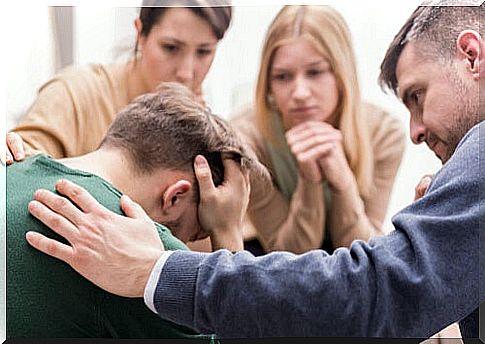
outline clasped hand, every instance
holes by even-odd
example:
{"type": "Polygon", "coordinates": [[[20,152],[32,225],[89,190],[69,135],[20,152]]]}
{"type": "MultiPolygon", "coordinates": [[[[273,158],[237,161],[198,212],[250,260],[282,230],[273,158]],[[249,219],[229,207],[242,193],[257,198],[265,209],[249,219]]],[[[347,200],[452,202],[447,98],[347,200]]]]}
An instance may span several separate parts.
{"type": "Polygon", "coordinates": [[[296,126],[287,131],[285,136],[292,153],[295,157],[297,161],[300,173],[303,178],[314,183],[320,183],[325,180],[327,180],[331,188],[337,191],[342,191],[346,189],[351,181],[352,177],[352,173],[347,161],[342,144],[342,135],[340,131],[329,124],[325,122],[315,121],[307,121],[296,126]]]}

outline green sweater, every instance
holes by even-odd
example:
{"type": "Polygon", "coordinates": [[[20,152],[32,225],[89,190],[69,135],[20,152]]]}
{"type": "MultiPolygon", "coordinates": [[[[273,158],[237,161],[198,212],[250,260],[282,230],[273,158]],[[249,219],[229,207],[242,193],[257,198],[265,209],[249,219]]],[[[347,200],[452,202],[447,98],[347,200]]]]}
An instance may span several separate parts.
{"type": "MultiPolygon", "coordinates": [[[[42,188],[54,191],[55,182],[61,178],[70,180],[84,187],[105,207],[117,213],[122,214],[119,204],[121,193],[106,181],[93,174],[71,169],[53,160],[45,155],[38,155],[23,162],[13,164],[7,168],[7,338],[27,337],[29,338],[84,337],[133,338],[200,338],[187,328],[162,320],[146,307],[142,298],[124,298],[109,294],[83,278],[65,263],[50,257],[32,248],[25,240],[25,232],[33,230],[66,243],[67,242],[28,213],[27,205],[32,199],[35,190],[42,188]]],[[[185,245],[173,236],[167,228],[157,224],[158,231],[165,247],[170,250],[187,249],[185,245]]]]}

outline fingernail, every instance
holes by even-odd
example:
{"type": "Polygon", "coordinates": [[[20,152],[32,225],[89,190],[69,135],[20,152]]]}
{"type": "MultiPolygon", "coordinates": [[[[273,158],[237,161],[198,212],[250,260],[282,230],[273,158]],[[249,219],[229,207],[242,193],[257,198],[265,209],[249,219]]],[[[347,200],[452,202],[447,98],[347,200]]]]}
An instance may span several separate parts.
{"type": "Polygon", "coordinates": [[[12,162],[12,160],[13,160],[11,155],[10,152],[7,152],[6,155],[6,162],[12,162]]]}
{"type": "Polygon", "coordinates": [[[28,242],[32,242],[35,238],[36,236],[36,232],[31,231],[27,231],[29,232],[26,232],[25,237],[28,242]]]}
{"type": "Polygon", "coordinates": [[[66,180],[64,179],[59,179],[56,183],[55,185],[57,190],[58,189],[61,188],[66,182],[66,180]]]}
{"type": "Polygon", "coordinates": [[[207,167],[207,162],[203,156],[199,155],[195,157],[195,163],[197,167],[207,167]]]}

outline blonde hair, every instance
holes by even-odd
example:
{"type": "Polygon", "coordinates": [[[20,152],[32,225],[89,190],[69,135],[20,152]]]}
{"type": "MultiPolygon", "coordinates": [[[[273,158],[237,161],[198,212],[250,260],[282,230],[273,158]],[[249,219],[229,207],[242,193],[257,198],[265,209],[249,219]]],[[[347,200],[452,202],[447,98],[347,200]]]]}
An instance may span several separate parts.
{"type": "Polygon", "coordinates": [[[276,143],[271,120],[272,105],[269,99],[270,89],[269,75],[275,53],[278,48],[295,38],[303,38],[310,42],[319,53],[327,59],[331,66],[337,81],[339,97],[336,113],[338,120],[338,125],[343,137],[343,147],[350,167],[356,179],[360,194],[367,195],[372,185],[373,169],[373,157],[369,134],[366,121],[361,112],[362,106],[358,82],[355,58],[352,46],[350,31],[343,18],[337,11],[328,6],[285,6],[276,16],[268,30],[263,47],[261,61],[256,90],[255,101],[256,123],[264,138],[271,142],[276,143]]]}

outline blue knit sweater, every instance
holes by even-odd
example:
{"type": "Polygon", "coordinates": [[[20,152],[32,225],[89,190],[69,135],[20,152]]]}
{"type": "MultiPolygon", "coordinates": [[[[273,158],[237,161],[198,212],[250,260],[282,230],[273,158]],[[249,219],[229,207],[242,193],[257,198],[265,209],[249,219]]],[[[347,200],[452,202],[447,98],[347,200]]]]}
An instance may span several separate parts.
{"type": "Polygon", "coordinates": [[[483,287],[479,287],[479,250],[480,234],[479,217],[483,216],[483,201],[480,197],[480,189],[485,184],[479,157],[484,153],[484,121],[470,130],[462,139],[453,156],[436,175],[425,196],[401,211],[393,219],[395,230],[387,236],[373,238],[369,242],[355,241],[349,249],[339,248],[331,256],[321,250],[314,250],[302,255],[278,252],[255,258],[248,252],[233,253],[223,250],[210,254],[190,252],[175,252],[168,259],[161,273],[154,299],[155,307],[161,317],[190,327],[201,332],[214,332],[221,337],[285,336],[337,336],[428,337],[450,324],[460,320],[464,337],[478,337],[478,305],[485,300],[483,287]]]}

